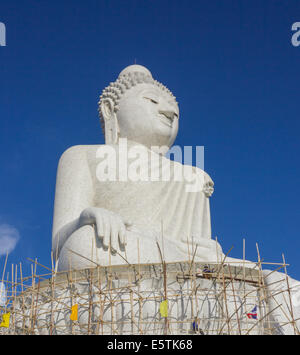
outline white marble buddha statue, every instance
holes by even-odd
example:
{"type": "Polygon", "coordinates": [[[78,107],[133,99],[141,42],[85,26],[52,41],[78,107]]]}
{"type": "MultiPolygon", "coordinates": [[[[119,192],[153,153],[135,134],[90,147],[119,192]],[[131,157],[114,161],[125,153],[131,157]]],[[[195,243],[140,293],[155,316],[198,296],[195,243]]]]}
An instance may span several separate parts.
{"type": "Polygon", "coordinates": [[[99,103],[99,110],[106,143],[102,145],[80,145],[71,147],[62,155],[58,167],[55,200],[52,246],[53,252],[57,260],[58,270],[77,269],[92,267],[96,265],[115,265],[127,263],[155,263],[161,261],[161,255],[166,262],[185,261],[194,256],[196,261],[215,262],[220,261],[223,255],[220,245],[211,239],[211,228],[209,198],[213,191],[213,182],[204,171],[196,167],[182,165],[180,162],[170,161],[165,155],[174,143],[178,131],[179,109],[175,98],[167,88],[152,78],[148,69],[139,65],[132,65],[123,70],[116,81],[110,84],[102,93],[99,103]],[[178,179],[176,172],[187,172],[184,179],[178,179]],[[171,171],[168,176],[162,173],[168,169],[171,171]],[[141,175],[149,178],[142,180],[141,175]],[[160,254],[157,244],[162,249],[160,254]]]}
{"type": "MultiPolygon", "coordinates": [[[[160,263],[162,259],[167,262],[186,261],[191,260],[215,263],[225,259],[219,244],[211,238],[211,228],[209,199],[213,191],[213,183],[209,176],[201,169],[184,165],[177,161],[171,161],[165,156],[170,150],[178,132],[179,110],[175,98],[167,88],[152,78],[151,74],[144,66],[132,65],[123,70],[116,81],[110,84],[103,92],[100,98],[99,107],[101,121],[105,135],[105,145],[80,145],[69,148],[62,156],[58,166],[53,225],[52,247],[58,270],[80,269],[102,265],[117,265],[127,263],[160,263]]],[[[271,311],[276,310],[273,316],[280,333],[293,334],[295,329],[285,320],[290,311],[286,300],[290,297],[293,304],[295,319],[300,313],[300,282],[288,277],[292,290],[290,295],[286,290],[285,275],[281,273],[264,269],[264,277],[268,293],[273,294],[269,306],[271,311]],[[283,328],[278,324],[287,324],[283,328]]],[[[226,263],[243,264],[243,260],[226,257],[226,263]]],[[[256,263],[246,263],[247,267],[256,268],[256,263]]],[[[300,328],[299,319],[294,326],[300,328]]]]}

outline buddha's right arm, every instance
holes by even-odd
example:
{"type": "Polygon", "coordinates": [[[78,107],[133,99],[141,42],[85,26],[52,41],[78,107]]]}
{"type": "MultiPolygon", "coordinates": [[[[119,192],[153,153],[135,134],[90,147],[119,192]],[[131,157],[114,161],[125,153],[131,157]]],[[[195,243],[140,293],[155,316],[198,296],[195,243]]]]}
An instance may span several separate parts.
{"type": "Polygon", "coordinates": [[[96,236],[102,239],[103,247],[107,250],[110,243],[112,251],[117,250],[119,246],[125,245],[126,241],[126,226],[130,228],[131,222],[123,220],[120,216],[111,211],[93,206],[94,192],[93,181],[87,160],[87,149],[93,149],[86,146],[76,146],[67,150],[62,156],[59,163],[57,175],[54,212],[53,227],[52,246],[53,256],[57,259],[62,248],[70,236],[77,230],[86,225],[90,225],[95,227],[96,236]]]}
{"type": "Polygon", "coordinates": [[[57,172],[53,223],[52,244],[52,249],[54,257],[58,257],[61,249],[69,237],[78,229],[88,222],[81,217],[82,212],[93,205],[93,199],[94,193],[92,176],[87,161],[87,146],[74,146],[65,151],[60,159],[57,172]]]}
{"type": "Polygon", "coordinates": [[[87,209],[83,210],[79,217],[70,222],[66,224],[61,228],[59,230],[54,237],[54,238],[56,245],[53,245],[53,252],[56,259],[59,255],[61,250],[65,243],[72,234],[77,230],[86,225],[92,225],[92,226],[96,223],[96,219],[95,215],[94,210],[97,210],[94,208],[85,208],[87,209]]]}

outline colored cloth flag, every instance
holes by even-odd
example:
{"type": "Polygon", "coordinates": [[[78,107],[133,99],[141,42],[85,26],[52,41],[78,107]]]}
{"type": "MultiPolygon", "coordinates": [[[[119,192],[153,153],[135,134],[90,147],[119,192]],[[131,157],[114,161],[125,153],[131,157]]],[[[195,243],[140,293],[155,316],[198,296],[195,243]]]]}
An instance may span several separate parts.
{"type": "Polygon", "coordinates": [[[257,306],[255,306],[250,313],[247,313],[247,317],[250,319],[257,319],[257,306]]]}
{"type": "Polygon", "coordinates": [[[10,312],[3,314],[2,317],[2,322],[0,323],[0,327],[4,327],[8,328],[9,326],[10,316],[10,312]]]}
{"type": "Polygon", "coordinates": [[[78,304],[76,304],[72,306],[71,309],[71,313],[70,318],[72,321],[76,321],[78,318],[78,304]]]}
{"type": "Polygon", "coordinates": [[[168,317],[168,300],[165,300],[161,302],[160,307],[160,313],[162,317],[168,317]]]}

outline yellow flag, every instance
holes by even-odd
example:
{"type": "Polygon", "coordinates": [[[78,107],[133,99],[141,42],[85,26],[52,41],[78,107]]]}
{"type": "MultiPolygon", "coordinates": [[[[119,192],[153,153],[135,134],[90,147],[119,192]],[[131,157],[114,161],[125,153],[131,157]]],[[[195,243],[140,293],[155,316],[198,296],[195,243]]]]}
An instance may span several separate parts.
{"type": "Polygon", "coordinates": [[[2,317],[2,322],[0,323],[0,327],[4,327],[8,328],[9,326],[10,316],[10,312],[3,314],[2,317]]]}
{"type": "Polygon", "coordinates": [[[78,318],[78,304],[76,304],[72,306],[71,309],[71,313],[70,318],[72,321],[76,321],[78,318]]]}
{"type": "Polygon", "coordinates": [[[160,313],[162,317],[168,317],[168,300],[165,300],[161,302],[160,307],[160,313]]]}

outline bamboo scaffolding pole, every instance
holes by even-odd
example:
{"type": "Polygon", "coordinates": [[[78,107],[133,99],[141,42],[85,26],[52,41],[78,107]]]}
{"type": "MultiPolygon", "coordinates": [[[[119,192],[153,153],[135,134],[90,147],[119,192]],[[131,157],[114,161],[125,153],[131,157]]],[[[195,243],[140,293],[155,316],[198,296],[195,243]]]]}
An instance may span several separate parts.
{"type": "MultiPolygon", "coordinates": [[[[168,302],[167,293],[167,281],[166,270],[166,266],[161,249],[158,242],[156,242],[161,260],[163,276],[164,294],[163,298],[165,302],[168,302]]],[[[163,318],[165,318],[165,322],[164,333],[166,335],[168,331],[168,314],[163,318]]],[[[168,311],[166,312],[168,313],[168,311]]]]}
{"type": "MultiPolygon", "coordinates": [[[[21,291],[22,307],[21,305],[22,309],[22,311],[25,306],[24,288],[23,285],[23,276],[22,265],[20,261],[20,277],[21,291]]],[[[23,315],[22,320],[22,329],[24,333],[25,331],[25,318],[23,315]]]]}
{"type": "Polygon", "coordinates": [[[101,334],[103,334],[103,326],[104,324],[103,319],[104,303],[102,300],[102,284],[101,271],[100,273],[101,267],[97,267],[98,273],[98,280],[99,298],[100,313],[99,317],[98,322],[99,325],[97,325],[98,331],[97,330],[96,334],[99,334],[100,328],[101,325],[101,334]],[[99,323],[100,321],[100,324],[99,323]]]}
{"type": "Polygon", "coordinates": [[[230,265],[228,266],[231,278],[231,282],[233,295],[234,303],[236,312],[236,316],[238,327],[239,333],[241,336],[241,329],[240,322],[237,310],[237,307],[235,294],[234,285],[232,277],[230,265]]]}
{"type": "Polygon", "coordinates": [[[34,307],[34,311],[32,317],[33,318],[32,321],[32,328],[34,329],[36,325],[37,314],[38,310],[38,302],[40,286],[40,279],[38,279],[38,285],[36,295],[36,301],[34,307]]]}
{"type": "MultiPolygon", "coordinates": [[[[264,290],[263,291],[263,298],[260,294],[259,301],[259,306],[260,314],[262,314],[262,303],[263,301],[268,299],[268,294],[267,296],[266,289],[264,279],[262,272],[262,267],[260,254],[258,246],[258,243],[256,243],[257,254],[258,260],[259,280],[260,289],[264,290]]],[[[267,314],[270,313],[269,310],[269,304],[268,302],[264,302],[267,314]]],[[[269,319],[268,317],[267,319],[268,325],[267,329],[269,329],[270,328],[269,319]]]]}
{"type": "Polygon", "coordinates": [[[222,272],[223,280],[223,296],[225,304],[226,317],[226,321],[227,325],[228,334],[230,334],[232,330],[230,322],[231,317],[230,319],[228,309],[227,297],[226,290],[227,286],[225,286],[224,272],[223,274],[222,272]]]}
{"type": "Polygon", "coordinates": [[[196,315],[194,318],[195,326],[196,331],[197,329],[198,321],[199,307],[197,294],[198,288],[197,290],[196,277],[196,267],[194,261],[194,260],[197,250],[198,245],[196,245],[195,250],[193,253],[192,263],[193,269],[193,285],[191,293],[191,294],[193,298],[193,294],[195,298],[196,311],[196,315]]]}
{"type": "MultiPolygon", "coordinates": [[[[245,268],[246,254],[246,242],[244,237],[243,240],[243,296],[245,299],[246,291],[246,272],[245,268]]],[[[246,326],[248,329],[249,324],[248,317],[246,317],[246,326]]],[[[246,304],[247,307],[247,302],[245,302],[246,304]]]]}
{"type": "Polygon", "coordinates": [[[111,330],[113,335],[117,333],[116,332],[114,326],[114,306],[113,308],[114,303],[112,301],[112,291],[111,293],[112,285],[112,272],[111,265],[111,243],[109,243],[108,251],[109,255],[109,276],[108,281],[109,289],[108,287],[109,293],[110,304],[111,314],[111,319],[112,321],[111,326],[111,330]]]}
{"type": "MultiPolygon", "coordinates": [[[[72,273],[71,269],[70,260],[70,253],[69,256],[69,270],[66,276],[67,276],[67,281],[69,290],[70,290],[69,294],[70,302],[70,309],[72,312],[72,307],[74,306],[74,302],[73,287],[72,273]]],[[[74,324],[75,320],[71,319],[71,316],[70,318],[70,324],[71,334],[74,334],[74,324]]]]}
{"type": "MultiPolygon", "coordinates": [[[[52,277],[50,281],[51,283],[51,297],[50,310],[51,308],[50,317],[50,335],[54,334],[53,333],[54,325],[53,304],[53,300],[55,300],[55,287],[56,273],[54,273],[54,277],[52,277]]],[[[57,260],[56,258],[56,262],[57,264],[57,260]]],[[[56,271],[56,268],[55,269],[56,271]]]]}
{"type": "MultiPolygon", "coordinates": [[[[287,307],[289,310],[292,320],[292,325],[294,329],[295,335],[298,334],[298,335],[300,334],[295,321],[294,316],[293,307],[291,298],[291,294],[290,290],[288,274],[287,273],[287,269],[285,265],[284,269],[286,278],[287,289],[289,300],[290,310],[287,304],[287,307]]],[[[283,263],[286,264],[284,254],[282,254],[283,263]]]]}
{"type": "Polygon", "coordinates": [[[42,264],[37,262],[36,260],[32,260],[31,258],[27,258],[27,260],[28,260],[35,264],[35,266],[38,265],[52,272],[50,273],[52,274],[48,274],[51,275],[53,274],[53,269],[49,268],[42,264]]]}
{"type": "Polygon", "coordinates": [[[140,257],[140,241],[138,237],[137,242],[137,248],[138,266],[138,281],[137,285],[138,289],[138,296],[139,294],[138,302],[139,306],[138,311],[139,311],[138,322],[139,326],[140,334],[143,334],[143,330],[140,325],[141,324],[142,316],[143,298],[141,297],[140,284],[141,276],[140,257]]]}
{"type": "MultiPolygon", "coordinates": [[[[13,303],[12,307],[14,311],[16,307],[17,291],[17,281],[18,273],[17,275],[18,271],[17,264],[15,265],[14,282],[14,286],[13,299],[13,303]]],[[[14,313],[14,317],[13,328],[15,333],[15,325],[16,321],[15,317],[16,317],[14,313]]]]}

